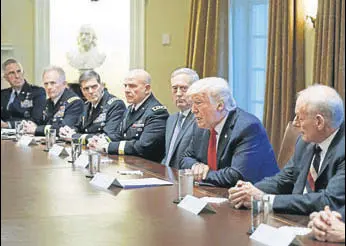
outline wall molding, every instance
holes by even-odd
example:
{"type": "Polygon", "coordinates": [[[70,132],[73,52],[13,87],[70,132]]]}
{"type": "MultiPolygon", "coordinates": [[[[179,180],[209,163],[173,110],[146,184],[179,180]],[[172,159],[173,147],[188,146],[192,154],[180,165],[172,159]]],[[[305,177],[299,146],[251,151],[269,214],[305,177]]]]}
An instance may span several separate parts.
{"type": "Polygon", "coordinates": [[[145,37],[145,7],[146,1],[142,0],[131,0],[130,7],[130,69],[137,68],[145,68],[144,59],[145,37]]]}
{"type": "Polygon", "coordinates": [[[35,0],[35,29],[34,34],[35,40],[34,45],[35,43],[34,62],[34,80],[36,84],[40,84],[42,79],[42,70],[50,64],[50,0],[35,0]]]}

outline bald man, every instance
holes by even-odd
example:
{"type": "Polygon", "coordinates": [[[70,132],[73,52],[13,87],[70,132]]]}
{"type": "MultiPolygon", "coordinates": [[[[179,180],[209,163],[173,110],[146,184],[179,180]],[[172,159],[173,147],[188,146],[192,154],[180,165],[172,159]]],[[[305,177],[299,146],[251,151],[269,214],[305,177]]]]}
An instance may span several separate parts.
{"type": "Polygon", "coordinates": [[[167,109],[153,96],[151,89],[151,76],[145,70],[139,69],[134,69],[129,72],[124,82],[124,87],[126,99],[129,104],[128,110],[124,113],[123,118],[116,135],[112,140],[112,142],[107,141],[107,138],[103,136],[96,136],[89,140],[88,146],[102,152],[106,152],[110,154],[125,155],[136,155],[151,160],[159,162],[163,159],[165,151],[165,137],[166,121],[169,115],[167,109]]]}

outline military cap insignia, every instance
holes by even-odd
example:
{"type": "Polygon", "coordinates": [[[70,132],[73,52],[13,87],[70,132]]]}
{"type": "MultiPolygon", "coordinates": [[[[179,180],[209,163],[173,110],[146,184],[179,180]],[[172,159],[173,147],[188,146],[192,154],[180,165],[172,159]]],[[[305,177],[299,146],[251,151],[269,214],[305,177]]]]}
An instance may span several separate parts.
{"type": "Polygon", "coordinates": [[[71,103],[76,100],[80,100],[80,98],[76,96],[70,98],[66,101],[69,103],[71,103]]]}
{"type": "Polygon", "coordinates": [[[152,110],[155,111],[162,109],[167,109],[165,106],[159,105],[157,106],[152,107],[152,110]]]}

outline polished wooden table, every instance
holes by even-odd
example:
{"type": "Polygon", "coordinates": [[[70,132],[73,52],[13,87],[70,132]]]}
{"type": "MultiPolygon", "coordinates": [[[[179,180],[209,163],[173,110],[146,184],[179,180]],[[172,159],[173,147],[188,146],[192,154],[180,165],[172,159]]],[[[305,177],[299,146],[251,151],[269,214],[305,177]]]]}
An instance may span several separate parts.
{"type": "MultiPolygon", "coordinates": [[[[47,245],[51,246],[62,245],[101,245],[124,245],[128,246],[143,245],[196,245],[200,246],[221,245],[258,245],[246,234],[250,224],[250,210],[236,210],[230,207],[227,202],[219,205],[212,205],[216,209],[216,214],[204,213],[197,216],[178,207],[172,202],[177,196],[177,180],[176,170],[161,165],[141,158],[129,156],[109,156],[111,163],[101,165],[101,172],[108,173],[115,173],[120,169],[141,169],[144,173],[144,177],[156,177],[174,182],[174,186],[167,186],[124,190],[113,186],[107,190],[103,190],[91,185],[81,169],[73,167],[67,160],[59,157],[52,157],[42,150],[45,146],[21,147],[9,140],[1,140],[1,245],[47,245]]],[[[291,216],[274,214],[271,219],[271,224],[275,226],[289,225],[302,226],[307,225],[307,216],[291,216]]],[[[204,187],[194,187],[194,195],[198,197],[207,196],[220,196],[227,197],[227,189],[204,187]]],[[[328,245],[316,241],[307,236],[299,238],[298,245],[328,245]]]]}

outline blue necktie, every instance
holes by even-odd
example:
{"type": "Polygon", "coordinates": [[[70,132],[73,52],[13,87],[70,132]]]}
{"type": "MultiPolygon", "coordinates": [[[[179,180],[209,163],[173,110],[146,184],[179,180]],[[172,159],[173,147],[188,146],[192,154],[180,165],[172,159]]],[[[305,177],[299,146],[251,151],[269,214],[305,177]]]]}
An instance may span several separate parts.
{"type": "Polygon", "coordinates": [[[21,104],[17,91],[15,91],[14,94],[15,94],[14,98],[12,102],[9,106],[9,110],[12,111],[19,111],[21,107],[21,105],[19,104],[21,104]]]}
{"type": "Polygon", "coordinates": [[[184,115],[180,113],[174,130],[170,144],[169,150],[167,156],[166,162],[165,165],[168,166],[169,166],[170,161],[172,157],[176,140],[181,129],[182,123],[182,122],[185,117],[184,115]]]}

